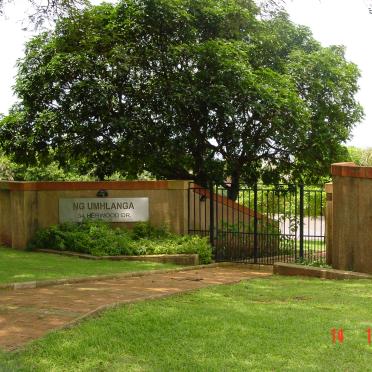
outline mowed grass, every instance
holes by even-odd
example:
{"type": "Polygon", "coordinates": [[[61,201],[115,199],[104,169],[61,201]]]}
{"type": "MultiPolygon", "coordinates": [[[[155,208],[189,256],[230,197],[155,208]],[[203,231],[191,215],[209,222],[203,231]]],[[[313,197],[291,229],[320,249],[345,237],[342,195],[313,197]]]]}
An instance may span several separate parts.
{"type": "Polygon", "coordinates": [[[42,280],[101,275],[133,271],[137,271],[172,268],[179,266],[170,264],[151,263],[136,261],[116,261],[102,260],[96,261],[51,254],[23,251],[0,247],[0,283],[23,282],[27,281],[42,280]]]}
{"type": "Polygon", "coordinates": [[[268,278],[246,281],[236,285],[211,287],[195,292],[160,300],[127,305],[115,310],[106,311],[100,318],[88,320],[73,329],[55,332],[17,352],[0,354],[0,370],[11,371],[215,371],[360,371],[371,370],[372,348],[367,341],[367,328],[372,326],[372,282],[364,280],[354,281],[333,281],[276,276],[268,278]],[[344,340],[342,344],[332,342],[331,328],[343,328],[344,340]]]}
{"type": "Polygon", "coordinates": [[[324,240],[325,239],[305,239],[304,242],[304,251],[326,251],[326,244],[324,240]]]}

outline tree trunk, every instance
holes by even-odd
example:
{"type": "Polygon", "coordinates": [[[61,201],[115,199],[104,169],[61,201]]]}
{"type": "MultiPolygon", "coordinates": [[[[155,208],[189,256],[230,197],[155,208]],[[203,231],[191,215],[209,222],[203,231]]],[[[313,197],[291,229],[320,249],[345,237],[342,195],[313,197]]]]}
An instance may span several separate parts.
{"type": "Polygon", "coordinates": [[[240,176],[238,172],[233,172],[232,176],[231,177],[231,183],[227,190],[227,194],[228,198],[234,201],[236,201],[237,198],[239,194],[240,182],[240,176]]]}
{"type": "Polygon", "coordinates": [[[206,188],[208,188],[210,185],[210,181],[208,180],[208,176],[204,173],[206,172],[201,172],[197,174],[195,178],[195,182],[200,186],[206,188]]]}

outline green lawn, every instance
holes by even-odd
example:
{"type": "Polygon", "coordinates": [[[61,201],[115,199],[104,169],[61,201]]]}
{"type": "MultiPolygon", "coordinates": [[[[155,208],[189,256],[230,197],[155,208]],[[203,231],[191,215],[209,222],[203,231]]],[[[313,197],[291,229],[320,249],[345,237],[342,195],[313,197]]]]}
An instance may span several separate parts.
{"type": "Polygon", "coordinates": [[[172,264],[163,264],[134,261],[130,262],[126,261],[114,261],[102,260],[98,261],[88,260],[51,254],[22,251],[0,247],[0,283],[21,282],[28,281],[87,276],[94,275],[101,275],[124,272],[135,271],[170,268],[179,267],[172,264]]]}
{"type": "Polygon", "coordinates": [[[314,251],[312,252],[321,251],[326,251],[326,244],[324,240],[325,239],[305,239],[304,242],[304,250],[307,251],[314,251]]]}
{"type": "Polygon", "coordinates": [[[89,320],[75,328],[50,334],[43,339],[35,342],[18,353],[0,353],[0,371],[11,371],[211,371],[362,371],[371,370],[372,346],[368,345],[366,329],[372,326],[372,281],[329,281],[289,277],[272,277],[247,281],[234,285],[214,287],[165,299],[124,306],[119,309],[108,311],[99,318],[89,320]],[[332,344],[331,328],[344,329],[344,343],[332,344]]]}
{"type": "MultiPolygon", "coordinates": [[[[304,255],[306,258],[310,258],[315,255],[319,256],[319,254],[324,253],[325,255],[326,249],[326,244],[324,239],[306,239],[305,237],[303,247],[304,251],[304,255]]],[[[291,240],[281,239],[280,244],[280,253],[282,254],[293,255],[296,250],[298,257],[300,248],[300,242],[298,238],[297,241],[291,240]]]]}

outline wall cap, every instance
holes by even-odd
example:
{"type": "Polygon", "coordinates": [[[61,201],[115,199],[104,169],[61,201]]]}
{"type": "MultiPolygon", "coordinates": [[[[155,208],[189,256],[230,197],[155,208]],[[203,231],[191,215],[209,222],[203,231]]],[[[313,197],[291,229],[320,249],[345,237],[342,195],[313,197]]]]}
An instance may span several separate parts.
{"type": "Polygon", "coordinates": [[[159,180],[157,181],[41,181],[37,182],[19,181],[0,181],[0,190],[19,191],[68,191],[91,190],[107,189],[108,190],[157,190],[180,189],[184,189],[188,187],[188,181],[170,180],[159,180]]]}
{"type": "Polygon", "coordinates": [[[350,162],[346,162],[344,163],[336,163],[331,165],[331,172],[332,176],[360,178],[372,179],[372,167],[363,166],[359,166],[354,163],[350,162]]]}
{"type": "Polygon", "coordinates": [[[349,271],[340,270],[331,268],[324,268],[314,267],[297,264],[285,263],[279,262],[275,262],[273,268],[274,274],[289,276],[303,276],[316,277],[324,279],[341,279],[339,280],[348,279],[372,279],[372,275],[365,273],[349,271]]]}

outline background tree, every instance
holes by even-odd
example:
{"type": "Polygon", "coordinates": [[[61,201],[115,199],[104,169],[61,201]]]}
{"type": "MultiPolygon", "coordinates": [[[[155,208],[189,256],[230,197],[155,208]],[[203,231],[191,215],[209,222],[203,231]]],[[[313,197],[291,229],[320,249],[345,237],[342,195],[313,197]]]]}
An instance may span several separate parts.
{"type": "Polygon", "coordinates": [[[349,156],[348,160],[353,162],[357,164],[357,165],[366,166],[372,166],[372,148],[360,148],[352,146],[351,146],[347,148],[349,156]]]}
{"type": "Polygon", "coordinates": [[[0,123],[0,138],[6,151],[18,161],[30,164],[45,163],[56,159],[64,167],[71,162],[78,164],[80,173],[94,168],[97,176],[102,179],[116,171],[132,177],[146,169],[159,178],[193,179],[205,187],[212,181],[225,185],[231,198],[236,198],[240,182],[251,183],[261,177],[265,182],[317,179],[327,174],[330,163],[337,160],[342,152],[341,143],[348,138],[351,128],[362,117],[362,111],[355,98],[359,73],[355,65],[345,60],[342,47],[323,48],[312,36],[308,28],[293,24],[284,12],[276,12],[262,17],[259,8],[251,0],[151,0],[143,1],[126,0],[115,6],[106,4],[75,13],[59,21],[54,31],[40,34],[27,44],[25,57],[20,61],[15,90],[21,100],[0,123]]]}
{"type": "MultiPolygon", "coordinates": [[[[42,25],[46,21],[44,20],[54,21],[58,18],[63,16],[69,13],[74,10],[79,9],[89,4],[89,0],[24,0],[24,7],[30,6],[31,10],[31,14],[29,16],[29,20],[33,23],[36,28],[42,25]]],[[[7,4],[16,2],[14,0],[0,0],[0,15],[4,15],[4,6],[7,4]]]]}

